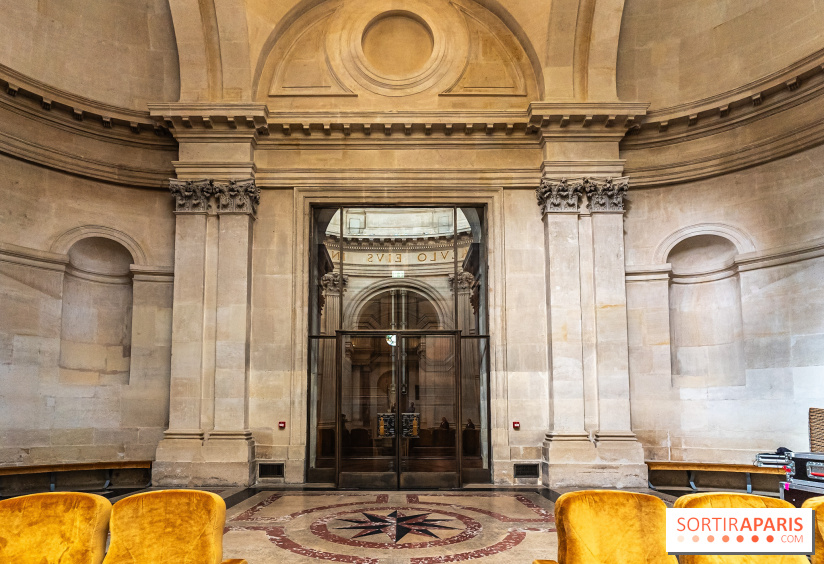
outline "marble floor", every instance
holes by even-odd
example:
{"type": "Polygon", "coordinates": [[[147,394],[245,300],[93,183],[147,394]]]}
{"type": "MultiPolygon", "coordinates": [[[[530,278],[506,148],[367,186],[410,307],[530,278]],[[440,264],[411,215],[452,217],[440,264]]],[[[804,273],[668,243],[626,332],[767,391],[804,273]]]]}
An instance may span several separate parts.
{"type": "Polygon", "coordinates": [[[529,563],[536,558],[556,558],[557,546],[552,502],[533,491],[388,492],[294,491],[261,491],[228,509],[224,539],[224,558],[244,558],[251,564],[340,562],[358,564],[431,564],[472,560],[484,563],[529,563]]]}

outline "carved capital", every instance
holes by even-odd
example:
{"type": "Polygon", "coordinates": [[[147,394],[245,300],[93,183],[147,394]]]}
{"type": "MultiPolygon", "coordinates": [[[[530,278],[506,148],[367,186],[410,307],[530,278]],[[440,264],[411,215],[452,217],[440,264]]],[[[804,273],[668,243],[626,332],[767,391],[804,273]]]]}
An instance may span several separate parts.
{"type": "Polygon", "coordinates": [[[227,182],[214,182],[217,213],[246,213],[255,214],[260,200],[260,188],[256,186],[254,179],[247,179],[243,180],[231,180],[227,182]]]}
{"type": "Polygon", "coordinates": [[[628,191],[629,177],[622,177],[620,178],[608,178],[603,180],[588,178],[584,180],[584,190],[586,191],[589,202],[588,209],[593,212],[624,212],[624,198],[628,191]]]}
{"type": "Polygon", "coordinates": [[[255,214],[260,200],[260,189],[256,185],[254,179],[232,180],[225,182],[214,181],[209,179],[197,180],[182,180],[170,179],[170,191],[175,199],[175,213],[204,213],[208,212],[225,213],[242,213],[255,214]]]}
{"type": "Polygon", "coordinates": [[[566,179],[556,180],[544,178],[536,191],[539,206],[542,214],[557,212],[578,212],[580,199],[583,193],[583,182],[579,180],[568,180],[566,179]]]}
{"type": "Polygon", "coordinates": [[[472,287],[475,281],[475,277],[470,272],[462,271],[457,274],[457,278],[454,274],[450,274],[448,278],[451,288],[455,291],[469,291],[472,287]]]}
{"type": "Polygon", "coordinates": [[[348,285],[349,275],[342,275],[339,273],[334,272],[323,275],[320,282],[324,292],[328,293],[332,292],[339,293],[343,293],[348,285]]]}
{"type": "Polygon", "coordinates": [[[180,213],[205,213],[209,208],[209,198],[214,194],[214,187],[212,181],[207,179],[199,180],[191,180],[183,181],[174,179],[170,179],[170,191],[175,200],[175,212],[180,213]]]}

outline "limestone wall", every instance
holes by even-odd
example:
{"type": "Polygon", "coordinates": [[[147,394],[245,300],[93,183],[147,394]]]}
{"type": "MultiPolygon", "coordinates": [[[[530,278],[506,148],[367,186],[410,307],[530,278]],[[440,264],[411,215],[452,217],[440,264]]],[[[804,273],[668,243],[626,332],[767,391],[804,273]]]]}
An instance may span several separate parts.
{"type": "Polygon", "coordinates": [[[73,177],[0,156],[0,166],[6,173],[0,183],[3,205],[0,215],[0,448],[0,465],[88,461],[151,460],[168,422],[172,289],[173,218],[168,193],[115,187],[73,177]]]}
{"type": "Polygon", "coordinates": [[[816,163],[824,152],[822,147],[741,172],[689,184],[631,192],[626,227],[630,353],[633,428],[645,446],[647,459],[749,463],[754,453],[784,446],[801,451],[808,449],[807,408],[824,406],[824,221],[822,199],[812,196],[821,190],[822,177],[816,163]],[[677,359],[688,362],[680,345],[692,344],[688,371],[679,366],[677,359]],[[706,239],[724,239],[728,251],[706,239]],[[696,242],[688,253],[678,251],[691,241],[696,242]],[[734,327],[735,316],[740,315],[741,330],[734,327]]]}
{"type": "Polygon", "coordinates": [[[19,2],[13,0],[3,0],[0,4],[0,64],[54,87],[110,104],[145,110],[147,102],[178,100],[180,85],[177,49],[168,0],[95,0],[19,2]]]}

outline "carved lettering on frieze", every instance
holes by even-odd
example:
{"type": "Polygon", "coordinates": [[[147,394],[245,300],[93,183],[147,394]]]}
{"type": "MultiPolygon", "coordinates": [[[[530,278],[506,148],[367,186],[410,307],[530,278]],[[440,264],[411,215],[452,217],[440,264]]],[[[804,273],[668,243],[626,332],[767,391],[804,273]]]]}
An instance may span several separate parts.
{"type": "Polygon", "coordinates": [[[594,179],[590,178],[584,179],[584,190],[586,191],[589,202],[588,209],[593,212],[624,212],[624,199],[628,191],[629,181],[629,177],[619,177],[621,178],[594,179]]]}
{"type": "Polygon", "coordinates": [[[565,179],[557,180],[544,178],[541,182],[541,184],[536,190],[538,203],[542,213],[565,212],[578,212],[580,199],[583,193],[583,184],[581,180],[569,180],[565,179]]]}
{"type": "Polygon", "coordinates": [[[244,213],[255,214],[260,200],[260,188],[256,186],[254,179],[215,181],[210,179],[194,180],[184,180],[170,179],[170,191],[175,200],[175,212],[180,213],[244,213]]]}

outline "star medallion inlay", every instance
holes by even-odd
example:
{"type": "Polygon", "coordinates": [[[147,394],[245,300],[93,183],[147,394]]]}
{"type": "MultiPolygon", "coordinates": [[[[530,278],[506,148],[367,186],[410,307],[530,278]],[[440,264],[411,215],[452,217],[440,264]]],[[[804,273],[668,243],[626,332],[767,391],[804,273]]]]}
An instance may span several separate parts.
{"type": "Polygon", "coordinates": [[[455,530],[456,528],[440,524],[446,521],[452,521],[452,519],[428,519],[429,513],[422,513],[411,515],[403,515],[400,511],[396,510],[385,516],[363,512],[366,519],[340,519],[346,522],[355,524],[355,526],[343,527],[338,527],[339,530],[361,530],[353,538],[365,537],[382,533],[386,534],[392,542],[397,543],[408,534],[417,534],[431,537],[436,539],[440,538],[431,530],[455,530]]]}

